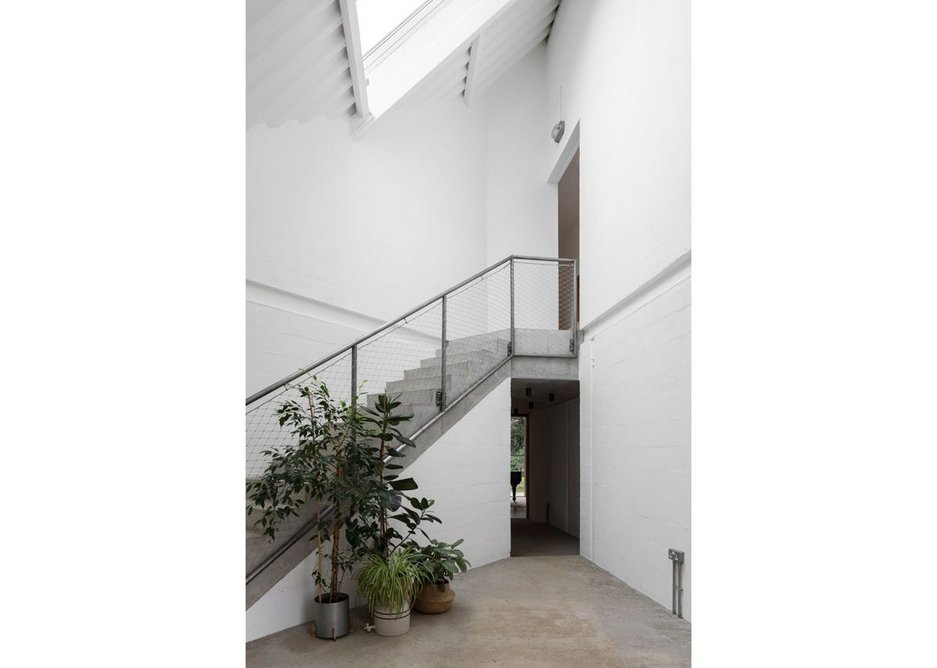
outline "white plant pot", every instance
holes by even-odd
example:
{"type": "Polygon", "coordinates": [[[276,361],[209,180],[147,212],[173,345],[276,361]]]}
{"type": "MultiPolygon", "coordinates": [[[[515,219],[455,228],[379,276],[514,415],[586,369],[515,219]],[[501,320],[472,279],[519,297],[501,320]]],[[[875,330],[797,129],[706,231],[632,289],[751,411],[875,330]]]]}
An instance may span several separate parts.
{"type": "Polygon", "coordinates": [[[408,632],[410,627],[410,604],[408,602],[404,610],[400,612],[392,612],[376,607],[373,614],[374,620],[374,629],[377,634],[383,636],[396,636],[404,634],[408,632]]]}

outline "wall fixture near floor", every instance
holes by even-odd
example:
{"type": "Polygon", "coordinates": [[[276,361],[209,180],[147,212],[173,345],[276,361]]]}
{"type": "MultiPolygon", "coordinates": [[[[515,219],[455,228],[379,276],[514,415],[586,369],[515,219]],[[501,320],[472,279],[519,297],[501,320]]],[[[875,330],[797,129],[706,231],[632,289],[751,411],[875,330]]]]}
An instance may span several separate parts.
{"type": "Polygon", "coordinates": [[[682,599],[683,595],[682,578],[682,572],[684,560],[684,552],[672,548],[668,550],[668,557],[672,562],[673,569],[672,600],[672,613],[682,620],[683,612],[682,599]]]}

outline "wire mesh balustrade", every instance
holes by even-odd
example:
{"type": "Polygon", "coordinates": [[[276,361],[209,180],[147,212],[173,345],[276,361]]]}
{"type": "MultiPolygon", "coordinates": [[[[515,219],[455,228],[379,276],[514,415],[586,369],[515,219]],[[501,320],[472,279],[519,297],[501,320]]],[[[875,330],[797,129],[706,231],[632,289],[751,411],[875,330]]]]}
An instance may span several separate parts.
{"type": "Polygon", "coordinates": [[[332,397],[349,401],[354,394],[359,405],[373,405],[378,395],[385,392],[399,398],[405,411],[414,416],[403,431],[416,436],[445,410],[464,396],[514,355],[575,357],[576,301],[574,260],[510,256],[332,354],[248,398],[246,416],[247,478],[259,477],[268,463],[264,452],[284,446],[293,438],[287,429],[281,429],[275,412],[285,401],[298,398],[300,388],[315,377],[326,384],[332,397]]]}

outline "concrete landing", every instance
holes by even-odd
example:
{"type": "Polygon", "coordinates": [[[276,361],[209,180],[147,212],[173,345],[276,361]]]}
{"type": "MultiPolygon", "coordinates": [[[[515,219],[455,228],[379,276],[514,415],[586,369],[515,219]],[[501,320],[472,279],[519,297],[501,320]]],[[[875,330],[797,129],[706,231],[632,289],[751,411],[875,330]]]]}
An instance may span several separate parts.
{"type": "Polygon", "coordinates": [[[457,577],[452,587],[457,593],[452,610],[442,615],[413,614],[410,633],[389,639],[362,631],[367,609],[358,606],[352,613],[353,633],[335,642],[311,637],[309,625],[298,626],[247,644],[247,668],[282,668],[322,666],[586,666],[673,667],[690,665],[690,625],[579,556],[534,556],[501,560],[457,577]]]}

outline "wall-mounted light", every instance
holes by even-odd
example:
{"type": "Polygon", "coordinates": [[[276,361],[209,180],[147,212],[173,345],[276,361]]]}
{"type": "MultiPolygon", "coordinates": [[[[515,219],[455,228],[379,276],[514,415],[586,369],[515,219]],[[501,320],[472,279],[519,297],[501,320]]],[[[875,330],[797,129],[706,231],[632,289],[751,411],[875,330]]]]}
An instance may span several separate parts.
{"type": "Polygon", "coordinates": [[[552,127],[551,135],[555,143],[559,143],[564,133],[565,129],[565,122],[561,119],[557,124],[552,127]]]}
{"type": "Polygon", "coordinates": [[[559,90],[560,112],[560,121],[552,128],[551,135],[555,143],[559,143],[565,131],[565,121],[563,120],[562,99],[562,88],[561,85],[559,90]]]}

